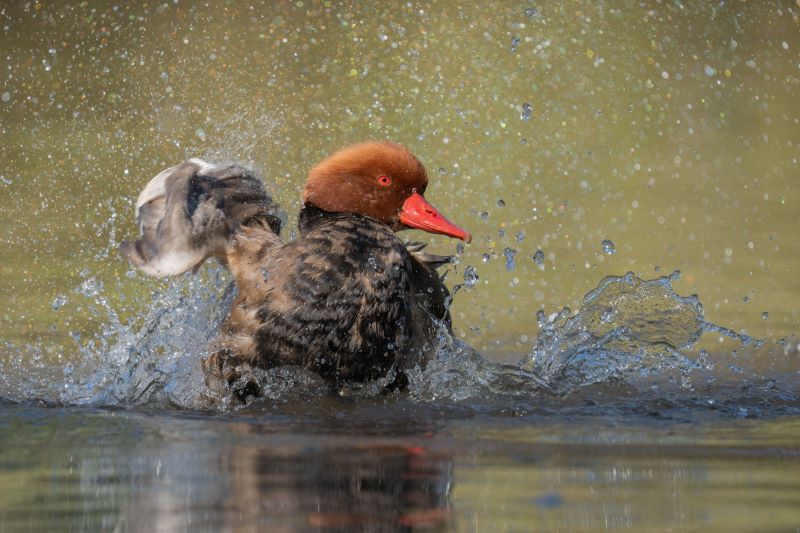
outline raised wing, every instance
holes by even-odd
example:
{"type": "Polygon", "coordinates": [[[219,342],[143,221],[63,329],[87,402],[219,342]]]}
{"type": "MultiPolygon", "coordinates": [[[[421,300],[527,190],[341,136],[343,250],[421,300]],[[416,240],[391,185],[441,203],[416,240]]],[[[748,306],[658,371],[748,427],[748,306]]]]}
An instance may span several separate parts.
{"type": "Polygon", "coordinates": [[[198,267],[208,258],[213,256],[224,257],[234,235],[243,227],[253,225],[266,226],[277,236],[281,226],[279,207],[267,193],[260,179],[247,169],[237,166],[215,166],[199,159],[191,159],[160,173],[149,182],[137,199],[137,223],[142,236],[134,242],[122,242],[120,249],[132,264],[149,275],[161,277],[179,274],[198,267]]]}

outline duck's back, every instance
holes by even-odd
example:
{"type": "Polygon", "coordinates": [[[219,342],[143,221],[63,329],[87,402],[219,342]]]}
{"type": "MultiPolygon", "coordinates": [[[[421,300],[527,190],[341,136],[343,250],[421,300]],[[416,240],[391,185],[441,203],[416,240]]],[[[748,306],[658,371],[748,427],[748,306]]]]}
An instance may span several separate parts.
{"type": "Polygon", "coordinates": [[[232,349],[260,367],[292,364],[306,367],[335,382],[370,380],[385,376],[392,366],[400,370],[418,362],[431,343],[437,320],[447,320],[444,302],[446,292],[435,272],[417,260],[390,228],[365,216],[315,212],[313,223],[305,224],[300,238],[262,253],[254,269],[254,256],[239,269],[236,260],[230,262],[240,290],[223,332],[235,345],[232,349]]]}

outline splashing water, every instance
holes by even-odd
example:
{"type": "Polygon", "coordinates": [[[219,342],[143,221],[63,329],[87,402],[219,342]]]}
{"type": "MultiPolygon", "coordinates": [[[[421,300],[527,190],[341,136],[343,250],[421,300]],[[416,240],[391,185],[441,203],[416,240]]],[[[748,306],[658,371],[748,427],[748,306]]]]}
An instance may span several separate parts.
{"type": "Polygon", "coordinates": [[[569,308],[565,308],[553,318],[547,319],[541,310],[538,315],[540,330],[536,345],[530,358],[522,363],[522,367],[535,372],[562,394],[596,383],[616,379],[632,385],[655,388],[659,377],[671,377],[672,372],[679,373],[681,388],[692,390],[690,375],[693,370],[709,370],[701,358],[693,360],[687,355],[705,333],[717,333],[757,349],[763,345],[761,341],[705,321],[703,308],[696,296],[681,297],[674,292],[672,282],[679,279],[680,273],[676,271],[670,275],[651,280],[643,280],[630,273],[620,277],[610,276],[604,279],[597,288],[586,295],[580,311],[571,317],[569,308]]]}
{"type": "Polygon", "coordinates": [[[749,404],[798,407],[798,392],[790,369],[774,369],[787,377],[782,389],[775,379],[749,371],[746,379],[734,376],[732,383],[723,383],[723,375],[715,372],[715,364],[706,350],[693,351],[705,334],[718,334],[752,350],[762,348],[763,342],[706,321],[703,308],[696,296],[679,296],[671,285],[681,274],[677,271],[668,276],[645,281],[630,273],[623,276],[609,276],[585,296],[581,309],[572,316],[568,307],[549,319],[540,311],[538,317],[540,330],[532,353],[517,365],[500,365],[488,362],[464,342],[442,334],[436,357],[424,368],[411,373],[411,395],[423,401],[477,399],[512,406],[520,399],[542,405],[565,405],[574,401],[595,403],[601,399],[625,398],[635,410],[653,400],[665,404],[718,409],[727,401],[736,416],[750,413],[754,407],[749,404]]]}
{"type": "MultiPolygon", "coordinates": [[[[707,388],[716,379],[715,364],[705,349],[692,356],[691,352],[705,333],[715,333],[756,350],[762,342],[706,321],[698,297],[676,295],[671,284],[680,277],[676,270],[672,275],[644,281],[633,274],[608,277],[584,297],[581,309],[572,316],[568,307],[548,319],[541,310],[538,315],[539,333],[531,354],[516,366],[492,363],[464,342],[453,337],[444,325],[440,327],[434,356],[425,367],[408,370],[409,394],[415,401],[487,402],[507,406],[509,397],[528,402],[569,401],[570,395],[583,394],[600,384],[623,394],[680,401],[683,395],[695,394],[698,383],[707,388]]],[[[149,312],[136,330],[122,323],[105,297],[103,285],[87,274],[74,293],[96,303],[107,315],[106,326],[95,339],[78,340],[83,360],[63,369],[63,381],[56,396],[37,390],[43,398],[67,404],[128,406],[157,405],[193,409],[228,410],[237,404],[206,387],[200,365],[234,297],[235,289],[224,270],[216,266],[198,275],[179,277],[154,297],[149,312]]],[[[319,397],[329,390],[319,376],[301,369],[285,367],[266,370],[254,369],[250,377],[257,380],[268,400],[283,402],[319,397]]],[[[350,390],[350,394],[362,397],[380,394],[388,378],[350,390]]],[[[474,286],[479,278],[473,266],[464,272],[465,287],[474,286]]],[[[796,389],[778,391],[781,400],[798,403],[796,389]]],[[[726,367],[741,381],[746,371],[733,362],[726,367]]],[[[749,383],[760,377],[751,373],[746,376],[749,383]]],[[[766,389],[778,390],[771,380],[766,389]]]]}
{"type": "Polygon", "coordinates": [[[131,406],[152,403],[164,403],[191,408],[206,408],[214,395],[205,386],[199,362],[215,335],[232,301],[235,292],[224,271],[220,267],[208,269],[201,275],[181,277],[173,281],[165,291],[156,294],[141,327],[135,331],[130,326],[122,324],[113,309],[102,295],[102,286],[90,278],[75,291],[100,304],[108,316],[107,325],[96,338],[80,345],[80,350],[83,356],[82,368],[72,369],[65,377],[65,385],[58,399],[66,404],[131,406]],[[227,288],[218,292],[220,286],[227,288]]]}

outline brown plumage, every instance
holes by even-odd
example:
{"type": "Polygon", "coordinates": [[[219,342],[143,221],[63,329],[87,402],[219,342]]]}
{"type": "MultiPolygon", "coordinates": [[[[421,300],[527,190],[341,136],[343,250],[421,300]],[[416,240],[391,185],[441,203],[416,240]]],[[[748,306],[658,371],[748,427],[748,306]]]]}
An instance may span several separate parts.
{"type": "Polygon", "coordinates": [[[241,167],[218,168],[193,159],[156,176],[136,201],[142,238],[133,243],[123,243],[121,249],[134,265],[151,275],[170,275],[196,268],[208,257],[217,256],[231,269],[238,293],[215,344],[215,352],[203,362],[209,383],[218,380],[233,388],[246,388],[240,395],[258,392],[256,383],[242,384],[239,378],[248,366],[298,365],[311,369],[334,384],[383,378],[393,368],[400,377],[404,369],[425,361],[433,347],[437,325],[450,323],[445,303],[447,292],[435,270],[444,258],[423,253],[421,245],[406,245],[393,233],[409,226],[468,240],[470,235],[446,220],[422,197],[428,181],[424,167],[405,147],[387,142],[367,142],[341,150],[311,169],[303,193],[304,205],[299,218],[300,238],[284,243],[279,237],[278,209],[257,178],[241,167]]]}

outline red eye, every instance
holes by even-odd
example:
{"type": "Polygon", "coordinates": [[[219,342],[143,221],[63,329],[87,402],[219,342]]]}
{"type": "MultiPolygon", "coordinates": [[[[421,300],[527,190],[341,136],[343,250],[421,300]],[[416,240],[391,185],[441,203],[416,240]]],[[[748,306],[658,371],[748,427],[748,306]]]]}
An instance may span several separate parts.
{"type": "Polygon", "coordinates": [[[378,183],[382,186],[389,186],[391,183],[391,178],[385,175],[382,175],[377,178],[378,183]]]}

